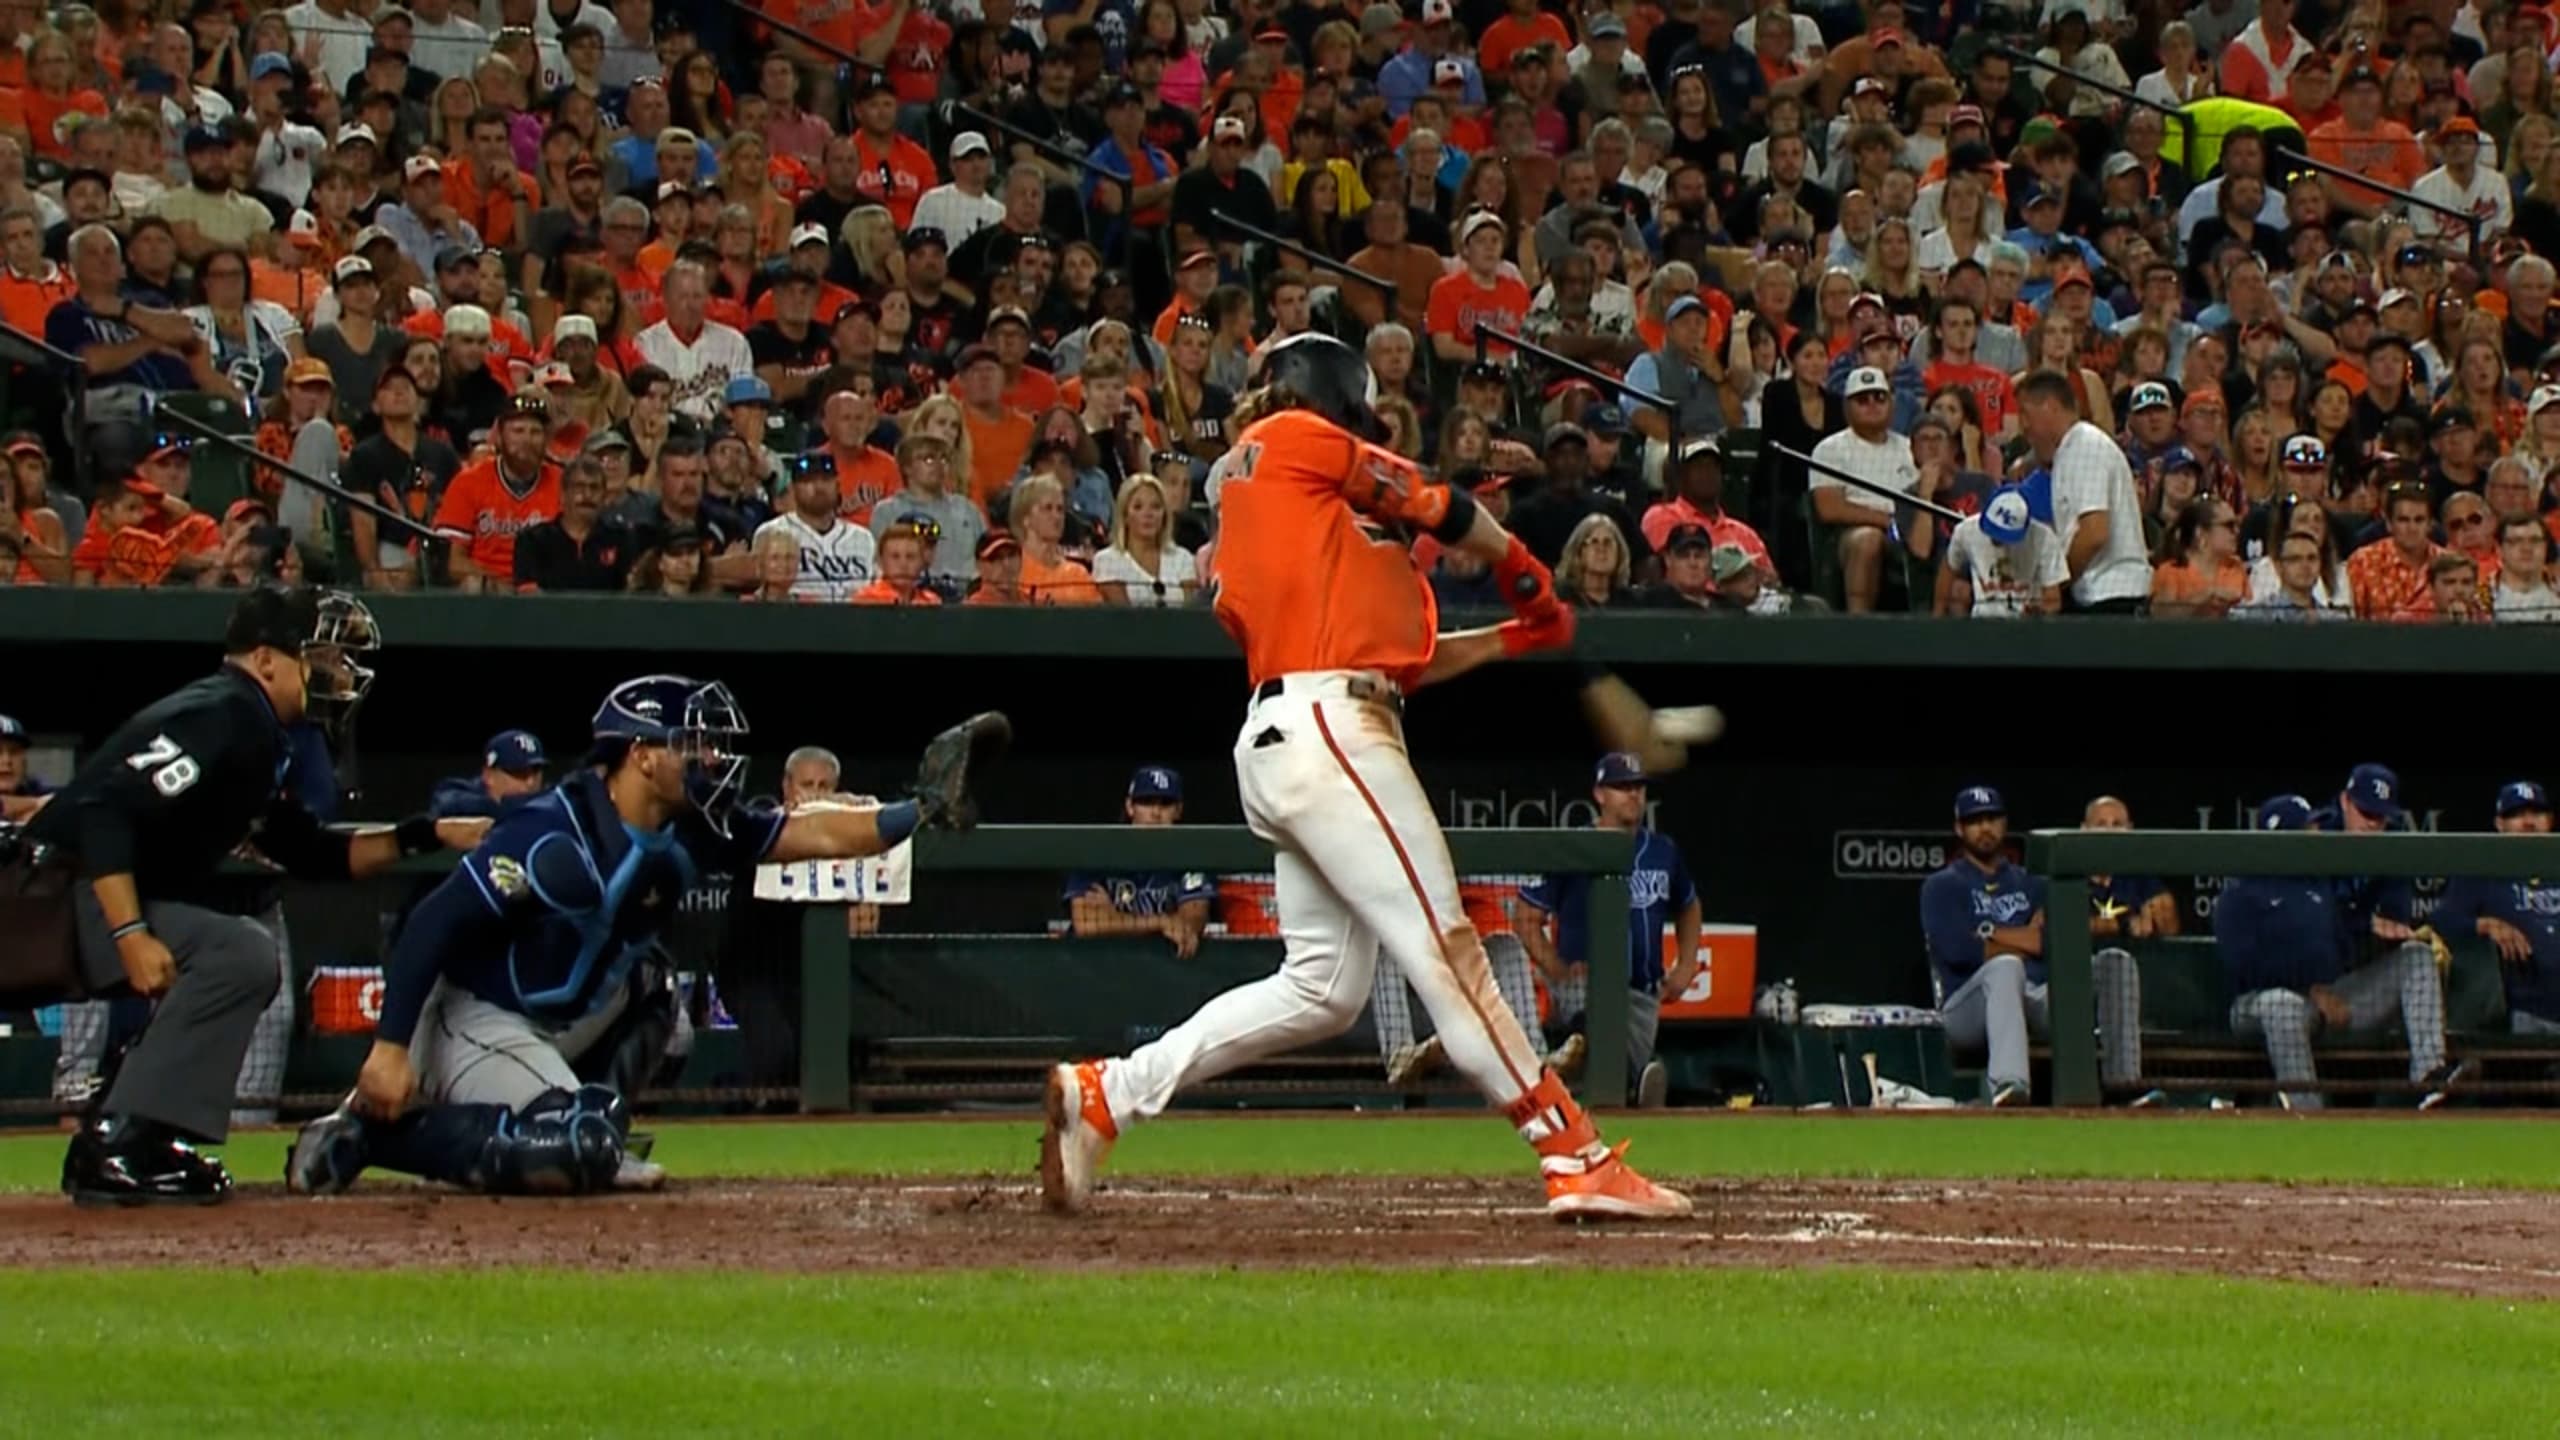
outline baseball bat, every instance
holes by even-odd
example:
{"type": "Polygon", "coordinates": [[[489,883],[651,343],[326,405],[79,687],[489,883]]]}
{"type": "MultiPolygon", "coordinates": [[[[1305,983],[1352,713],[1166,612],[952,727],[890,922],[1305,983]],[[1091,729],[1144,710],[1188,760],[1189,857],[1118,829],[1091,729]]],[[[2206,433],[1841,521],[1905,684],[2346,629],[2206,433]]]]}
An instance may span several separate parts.
{"type": "Polygon", "coordinates": [[[1637,755],[1647,776],[1674,774],[1686,765],[1691,746],[1712,743],[1724,731],[1723,713],[1713,705],[1655,709],[1628,682],[1606,667],[1587,665],[1580,698],[1587,718],[1604,749],[1637,755]]]}

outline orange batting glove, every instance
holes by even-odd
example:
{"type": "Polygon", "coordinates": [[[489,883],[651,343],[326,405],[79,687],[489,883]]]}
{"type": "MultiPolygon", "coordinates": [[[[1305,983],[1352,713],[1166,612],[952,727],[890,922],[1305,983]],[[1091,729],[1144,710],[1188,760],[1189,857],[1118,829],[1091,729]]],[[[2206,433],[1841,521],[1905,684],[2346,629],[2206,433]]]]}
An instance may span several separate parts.
{"type": "Polygon", "coordinates": [[[1547,566],[1532,553],[1516,534],[1510,537],[1507,552],[1492,570],[1493,585],[1514,614],[1522,620],[1544,622],[1551,611],[1561,608],[1554,592],[1552,574],[1547,566]]]}
{"type": "Polygon", "coordinates": [[[1576,612],[1556,601],[1550,592],[1547,598],[1547,612],[1541,616],[1516,618],[1498,625],[1497,632],[1506,659],[1541,650],[1564,649],[1572,644],[1576,628],[1576,612]]]}

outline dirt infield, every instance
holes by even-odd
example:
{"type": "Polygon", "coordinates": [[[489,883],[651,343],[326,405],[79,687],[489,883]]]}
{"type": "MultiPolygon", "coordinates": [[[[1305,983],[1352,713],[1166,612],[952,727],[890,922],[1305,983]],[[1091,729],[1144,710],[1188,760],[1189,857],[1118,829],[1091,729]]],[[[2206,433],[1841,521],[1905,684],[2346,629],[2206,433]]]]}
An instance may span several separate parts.
{"type": "Polygon", "coordinates": [[[2560,1297],[2560,1197],[2522,1192],[2106,1182],[1692,1181],[1700,1214],[1684,1224],[1559,1226],[1538,1207],[1534,1186],[1524,1181],[1222,1178],[1107,1184],[1091,1214],[1067,1221],[1040,1214],[1026,1180],[987,1178],[682,1183],[659,1195],[580,1200],[500,1200],[384,1183],[318,1202],[252,1186],[227,1207],[205,1211],[79,1212],[57,1197],[0,1197],[0,1265],[463,1266],[560,1265],[599,1269],[738,1268],[806,1273],[1009,1266],[1062,1269],[1332,1265],[1778,1266],[1839,1263],[1970,1269],[2172,1270],[2520,1297],[2560,1297]]]}

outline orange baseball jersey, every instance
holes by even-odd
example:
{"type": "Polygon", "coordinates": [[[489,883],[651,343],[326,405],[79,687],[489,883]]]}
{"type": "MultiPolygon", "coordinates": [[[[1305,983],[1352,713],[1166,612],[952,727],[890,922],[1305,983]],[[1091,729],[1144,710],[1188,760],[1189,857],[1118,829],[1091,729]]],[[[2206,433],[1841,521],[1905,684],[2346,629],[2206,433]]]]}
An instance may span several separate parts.
{"type": "Polygon", "coordinates": [[[1506,935],[1515,932],[1509,905],[1519,895],[1520,883],[1516,878],[1462,877],[1458,884],[1463,911],[1479,936],[1506,935]]]}
{"type": "Polygon", "coordinates": [[[101,585],[157,586],[174,566],[179,551],[170,541],[135,523],[110,532],[97,525],[88,526],[72,557],[72,570],[93,575],[101,585]]]}
{"type": "Polygon", "coordinates": [[[511,578],[516,537],[524,529],[560,514],[562,467],[546,462],[531,489],[520,494],[501,477],[498,461],[493,456],[464,467],[449,484],[433,518],[434,529],[460,542],[463,552],[483,573],[511,578]]]}
{"type": "Polygon", "coordinates": [[[1443,522],[1452,501],[1446,487],[1428,481],[1413,463],[1309,412],[1290,409],[1248,426],[1211,478],[1221,537],[1212,576],[1217,617],[1243,649],[1252,684],[1293,672],[1375,669],[1408,686],[1430,661],[1436,644],[1436,601],[1401,538],[1367,522],[1373,517],[1427,530],[1443,522]]]}

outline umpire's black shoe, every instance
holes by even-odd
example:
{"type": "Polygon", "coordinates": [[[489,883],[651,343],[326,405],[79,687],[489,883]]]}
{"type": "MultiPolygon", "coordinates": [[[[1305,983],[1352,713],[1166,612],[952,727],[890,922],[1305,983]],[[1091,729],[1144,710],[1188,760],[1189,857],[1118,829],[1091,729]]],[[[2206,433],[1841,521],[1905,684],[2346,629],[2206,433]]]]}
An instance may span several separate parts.
{"type": "Polygon", "coordinates": [[[229,1198],[232,1179],[220,1161],[203,1155],[167,1128],[145,1120],[110,1115],[84,1126],[73,1138],[65,1158],[61,1189],[81,1206],[214,1205],[229,1198]]]}
{"type": "Polygon", "coordinates": [[[945,730],[927,745],[912,791],[924,826],[965,831],[976,824],[978,808],[969,786],[1009,747],[1012,732],[1009,721],[1001,712],[985,712],[945,730]]]}

